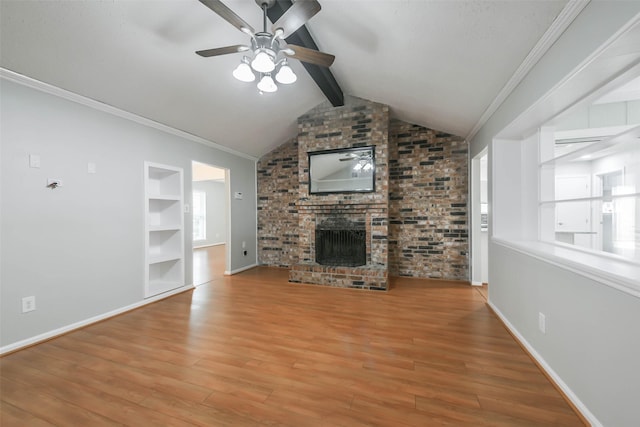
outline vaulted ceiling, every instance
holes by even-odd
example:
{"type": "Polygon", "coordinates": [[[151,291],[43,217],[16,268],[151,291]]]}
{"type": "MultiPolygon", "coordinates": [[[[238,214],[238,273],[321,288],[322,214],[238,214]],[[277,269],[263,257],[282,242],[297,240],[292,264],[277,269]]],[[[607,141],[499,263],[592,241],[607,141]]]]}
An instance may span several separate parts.
{"type": "MultiPolygon", "coordinates": [[[[1,0],[0,5],[0,67],[113,106],[258,158],[296,134],[296,118],[327,99],[299,61],[290,61],[299,81],[272,94],[259,94],[254,84],[239,82],[230,75],[239,62],[242,54],[205,58],[195,55],[196,50],[247,43],[249,38],[196,0],[114,1],[26,1],[1,0]]],[[[418,0],[319,0],[323,9],[305,25],[320,49],[337,57],[330,69],[343,93],[389,105],[393,117],[465,137],[473,131],[493,101],[564,8],[568,1],[418,0]]],[[[262,28],[261,10],[253,0],[222,0],[236,13],[255,28],[262,28]]]]}

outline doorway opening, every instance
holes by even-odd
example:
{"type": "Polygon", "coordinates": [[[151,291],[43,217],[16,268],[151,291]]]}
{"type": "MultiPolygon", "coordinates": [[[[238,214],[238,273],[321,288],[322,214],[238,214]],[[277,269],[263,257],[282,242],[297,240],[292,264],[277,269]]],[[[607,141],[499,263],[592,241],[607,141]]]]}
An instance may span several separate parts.
{"type": "Polygon", "coordinates": [[[229,174],[228,169],[217,167],[199,162],[192,161],[192,208],[193,230],[192,246],[193,254],[193,284],[197,286],[220,279],[228,269],[228,260],[229,220],[228,216],[229,196],[229,174]]]}
{"type": "Polygon", "coordinates": [[[472,179],[471,194],[472,206],[471,231],[472,239],[471,256],[472,260],[471,271],[471,284],[477,286],[481,286],[484,291],[484,295],[486,299],[487,288],[489,280],[488,263],[489,220],[488,189],[488,162],[487,149],[485,149],[471,160],[471,173],[472,179]]]}

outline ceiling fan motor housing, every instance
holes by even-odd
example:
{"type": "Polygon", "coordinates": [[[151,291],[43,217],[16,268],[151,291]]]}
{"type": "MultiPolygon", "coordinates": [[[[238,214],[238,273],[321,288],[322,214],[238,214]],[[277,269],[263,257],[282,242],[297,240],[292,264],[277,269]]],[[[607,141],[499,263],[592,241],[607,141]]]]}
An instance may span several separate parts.
{"type": "Polygon", "coordinates": [[[277,56],[280,50],[279,42],[272,34],[265,32],[260,32],[255,34],[252,40],[252,49],[254,53],[254,59],[251,63],[251,67],[255,70],[262,73],[272,72],[277,64],[277,56]]]}
{"type": "Polygon", "coordinates": [[[255,34],[252,40],[252,50],[254,51],[259,50],[264,51],[271,56],[274,61],[280,49],[278,40],[274,38],[272,34],[264,32],[260,32],[255,34]]]}

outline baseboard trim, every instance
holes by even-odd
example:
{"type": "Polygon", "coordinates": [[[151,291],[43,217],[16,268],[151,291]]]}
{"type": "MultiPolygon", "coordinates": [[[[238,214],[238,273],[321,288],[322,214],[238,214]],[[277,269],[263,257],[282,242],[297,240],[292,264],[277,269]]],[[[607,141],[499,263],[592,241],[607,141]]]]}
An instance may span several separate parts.
{"type": "Polygon", "coordinates": [[[569,387],[560,377],[548,364],[544,359],[518,331],[492,302],[488,300],[487,304],[496,315],[508,331],[531,358],[538,367],[550,381],[576,413],[585,425],[595,427],[603,427],[602,423],[595,417],[569,387]]]}
{"type": "Polygon", "coordinates": [[[234,270],[228,271],[228,270],[224,272],[224,275],[232,275],[251,269],[256,267],[259,265],[256,263],[251,265],[239,268],[234,270]]]}
{"type": "Polygon", "coordinates": [[[195,246],[194,245],[192,249],[197,249],[209,247],[217,246],[226,244],[226,242],[219,242],[217,243],[206,244],[202,245],[195,246]]]}
{"type": "Polygon", "coordinates": [[[473,281],[470,282],[472,286],[482,286],[483,284],[483,282],[473,281]]]}
{"type": "Polygon", "coordinates": [[[4,356],[11,353],[36,345],[82,328],[134,310],[149,304],[154,303],[172,296],[181,293],[194,289],[194,285],[187,285],[143,300],[84,320],[41,334],[1,347],[0,348],[0,356],[4,356]]]}

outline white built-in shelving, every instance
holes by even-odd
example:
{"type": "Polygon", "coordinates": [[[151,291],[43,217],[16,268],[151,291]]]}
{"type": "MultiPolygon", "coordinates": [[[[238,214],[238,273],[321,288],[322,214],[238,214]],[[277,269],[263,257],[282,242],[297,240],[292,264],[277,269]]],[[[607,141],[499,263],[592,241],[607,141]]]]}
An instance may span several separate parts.
{"type": "Polygon", "coordinates": [[[144,167],[145,197],[145,287],[144,292],[146,298],[184,286],[184,230],[183,207],[183,169],[176,167],[145,162],[144,167]]]}

